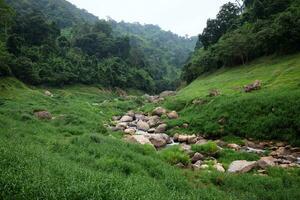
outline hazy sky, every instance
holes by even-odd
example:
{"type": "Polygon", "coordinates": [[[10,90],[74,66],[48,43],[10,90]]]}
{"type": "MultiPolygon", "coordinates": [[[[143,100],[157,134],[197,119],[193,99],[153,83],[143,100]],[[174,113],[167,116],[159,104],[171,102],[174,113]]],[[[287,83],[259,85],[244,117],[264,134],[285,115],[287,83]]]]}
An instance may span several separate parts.
{"type": "Polygon", "coordinates": [[[209,18],[214,18],[218,12],[221,5],[234,0],[67,0],[77,6],[77,7],[85,9],[100,18],[105,18],[108,16],[117,21],[136,22],[159,25],[162,29],[171,31],[181,35],[189,34],[190,36],[197,35],[202,31],[206,24],[206,20],[209,18]]]}

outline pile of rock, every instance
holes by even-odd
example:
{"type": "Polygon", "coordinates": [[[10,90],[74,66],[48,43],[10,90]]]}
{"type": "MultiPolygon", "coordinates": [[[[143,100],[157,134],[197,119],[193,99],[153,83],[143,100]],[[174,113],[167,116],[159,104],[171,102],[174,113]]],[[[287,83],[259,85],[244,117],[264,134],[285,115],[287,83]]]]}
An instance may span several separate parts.
{"type": "Polygon", "coordinates": [[[136,142],[142,144],[149,144],[157,148],[161,148],[169,144],[173,143],[173,139],[166,134],[165,133],[167,129],[167,124],[164,123],[161,118],[163,115],[167,115],[169,119],[175,119],[179,117],[178,113],[175,111],[171,111],[169,112],[165,109],[161,107],[157,107],[152,111],[151,115],[143,113],[130,111],[123,116],[114,116],[113,119],[115,126],[110,128],[114,131],[123,131],[126,135],[127,133],[126,140],[133,142],[136,142]]]}
{"type": "Polygon", "coordinates": [[[158,95],[149,95],[147,94],[143,95],[143,98],[146,99],[147,102],[152,103],[158,103],[164,101],[166,97],[172,96],[176,95],[176,92],[174,91],[165,91],[163,92],[158,95]]]}
{"type": "Polygon", "coordinates": [[[244,87],[244,91],[248,93],[248,92],[252,92],[254,90],[259,90],[261,87],[261,81],[259,80],[255,80],[254,83],[249,84],[245,86],[244,87]]]}

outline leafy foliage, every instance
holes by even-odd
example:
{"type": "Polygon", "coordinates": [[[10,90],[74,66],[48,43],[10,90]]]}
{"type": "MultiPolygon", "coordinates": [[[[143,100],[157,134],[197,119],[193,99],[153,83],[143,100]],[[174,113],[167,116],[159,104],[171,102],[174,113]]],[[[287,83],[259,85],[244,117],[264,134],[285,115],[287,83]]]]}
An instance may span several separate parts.
{"type": "Polygon", "coordinates": [[[244,1],[243,11],[240,15],[238,6],[230,3],[223,6],[217,16],[217,19],[212,20],[208,20],[207,27],[199,37],[198,43],[202,43],[205,49],[197,48],[192,56],[183,69],[182,78],[189,83],[200,75],[208,72],[215,71],[217,68],[234,66],[246,63],[254,59],[259,57],[276,53],[281,54],[287,54],[299,51],[300,33],[299,35],[300,8],[300,4],[299,0],[294,1],[286,0],[254,0],[250,1],[244,1]]]}

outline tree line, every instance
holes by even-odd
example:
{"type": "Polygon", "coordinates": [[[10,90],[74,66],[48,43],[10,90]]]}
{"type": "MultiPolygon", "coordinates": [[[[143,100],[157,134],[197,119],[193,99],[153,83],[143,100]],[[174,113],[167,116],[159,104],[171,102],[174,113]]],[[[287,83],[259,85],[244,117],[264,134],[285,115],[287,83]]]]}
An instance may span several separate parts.
{"type": "Polygon", "coordinates": [[[276,54],[287,54],[296,52],[300,50],[300,0],[245,0],[240,3],[228,3],[222,6],[216,18],[217,19],[208,19],[206,27],[200,35],[194,52],[184,67],[182,75],[182,79],[189,83],[202,74],[214,71],[222,67],[229,67],[244,64],[256,58],[267,55],[276,54]]]}
{"type": "Polygon", "coordinates": [[[36,85],[45,84],[56,86],[78,83],[89,84],[100,84],[105,87],[135,88],[149,92],[156,92],[176,88],[180,81],[179,76],[182,65],[192,51],[195,41],[191,39],[180,37],[172,33],[163,31],[158,26],[123,23],[118,23],[112,20],[100,20],[62,0],[48,1],[50,0],[34,1],[30,0],[10,1],[0,0],[1,18],[0,37],[0,76],[14,76],[27,83],[36,85]],[[177,53],[172,54],[174,48],[177,53]],[[80,19],[81,15],[85,21],[80,19]]]}

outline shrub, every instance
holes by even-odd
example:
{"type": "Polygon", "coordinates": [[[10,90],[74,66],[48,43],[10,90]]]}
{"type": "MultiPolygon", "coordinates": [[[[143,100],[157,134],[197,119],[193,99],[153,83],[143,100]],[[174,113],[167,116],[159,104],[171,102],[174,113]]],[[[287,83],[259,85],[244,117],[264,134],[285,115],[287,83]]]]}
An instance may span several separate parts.
{"type": "Polygon", "coordinates": [[[197,144],[193,145],[192,146],[192,150],[196,152],[207,154],[213,154],[217,153],[218,149],[218,147],[216,143],[212,141],[208,141],[206,144],[198,145],[197,144]]]}
{"type": "Polygon", "coordinates": [[[185,165],[187,165],[190,161],[189,156],[182,150],[181,150],[179,146],[173,146],[169,148],[167,148],[165,149],[160,152],[160,156],[166,161],[171,164],[176,164],[181,163],[185,165]]]}

